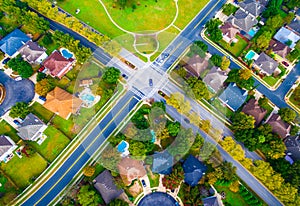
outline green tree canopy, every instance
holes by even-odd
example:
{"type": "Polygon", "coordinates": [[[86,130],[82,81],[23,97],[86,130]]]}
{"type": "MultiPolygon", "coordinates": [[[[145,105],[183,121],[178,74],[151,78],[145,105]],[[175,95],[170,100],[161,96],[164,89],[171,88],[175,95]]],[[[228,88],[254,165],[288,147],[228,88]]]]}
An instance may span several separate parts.
{"type": "Polygon", "coordinates": [[[80,204],[80,205],[85,206],[97,206],[101,203],[103,203],[103,202],[100,196],[93,190],[91,190],[89,185],[85,185],[81,187],[79,192],[77,196],[78,200],[80,204]]]}
{"type": "Polygon", "coordinates": [[[293,110],[289,108],[281,108],[278,113],[283,121],[287,122],[291,122],[295,120],[296,116],[296,112],[293,110]]]}
{"type": "Polygon", "coordinates": [[[116,84],[120,76],[120,72],[121,73],[118,69],[113,67],[109,67],[108,69],[107,67],[107,71],[106,69],[102,77],[102,78],[106,83],[111,84],[116,84]]]}
{"type": "Polygon", "coordinates": [[[12,59],[8,61],[7,65],[14,71],[18,72],[19,75],[23,78],[28,78],[33,74],[33,70],[31,66],[28,62],[24,61],[21,56],[17,56],[17,57],[12,59]]]}
{"type": "Polygon", "coordinates": [[[253,116],[248,115],[244,114],[246,113],[240,112],[234,115],[232,119],[232,129],[235,131],[249,129],[253,129],[254,127],[255,120],[253,116]]]}
{"type": "Polygon", "coordinates": [[[19,117],[23,119],[30,113],[30,109],[28,104],[24,102],[17,102],[11,109],[9,115],[10,116],[13,118],[15,118],[19,117]]]}
{"type": "Polygon", "coordinates": [[[210,59],[214,66],[220,67],[222,63],[222,57],[221,56],[217,54],[213,54],[210,59]]]}

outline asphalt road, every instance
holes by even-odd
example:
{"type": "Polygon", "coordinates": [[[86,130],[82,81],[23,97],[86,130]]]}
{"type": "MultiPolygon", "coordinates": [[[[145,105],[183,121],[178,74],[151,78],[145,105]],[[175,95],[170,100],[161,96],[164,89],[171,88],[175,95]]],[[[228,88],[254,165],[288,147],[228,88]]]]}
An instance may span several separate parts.
{"type": "Polygon", "coordinates": [[[21,205],[30,206],[34,205],[43,206],[47,205],[60,193],[87,162],[91,157],[103,143],[124,119],[129,113],[137,104],[140,100],[140,98],[136,97],[132,92],[128,91],[118,102],[113,108],[100,122],[90,133],[84,141],[80,145],[66,160],[54,174],[39,189],[29,198],[21,205]]]}
{"type": "Polygon", "coordinates": [[[20,81],[15,81],[15,80],[11,78],[2,71],[0,71],[0,83],[5,87],[6,95],[4,100],[0,106],[0,116],[1,116],[9,110],[15,103],[20,102],[25,102],[27,103],[31,101],[34,97],[35,93],[34,88],[34,83],[28,79],[24,79],[20,81]]]}

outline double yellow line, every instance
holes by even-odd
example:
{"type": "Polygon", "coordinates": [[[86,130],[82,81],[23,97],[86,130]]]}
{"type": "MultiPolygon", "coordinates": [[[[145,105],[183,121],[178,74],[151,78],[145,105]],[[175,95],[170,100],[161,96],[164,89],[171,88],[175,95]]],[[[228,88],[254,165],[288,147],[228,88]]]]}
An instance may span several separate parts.
{"type": "MultiPolygon", "coordinates": [[[[128,100],[118,112],[101,131],[96,137],[88,146],[76,160],[69,168],[68,170],[64,172],[64,173],[56,183],[34,204],[36,205],[47,195],[48,195],[51,190],[63,179],[66,175],[74,166],[82,157],[93,144],[95,143],[99,136],[103,134],[103,130],[104,132],[110,125],[118,116],[123,110],[131,101],[131,100],[136,97],[133,96],[128,100]]],[[[89,136],[91,134],[90,132],[89,136]]]]}

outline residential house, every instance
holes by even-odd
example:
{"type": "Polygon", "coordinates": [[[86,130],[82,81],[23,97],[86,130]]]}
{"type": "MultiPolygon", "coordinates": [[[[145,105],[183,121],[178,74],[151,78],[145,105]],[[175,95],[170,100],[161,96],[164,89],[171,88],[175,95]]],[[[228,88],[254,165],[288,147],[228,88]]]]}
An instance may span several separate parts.
{"type": "Polygon", "coordinates": [[[39,46],[36,42],[28,41],[24,46],[23,45],[19,51],[19,52],[23,59],[27,61],[28,63],[33,64],[41,64],[48,56],[46,53],[46,49],[43,48],[39,46]]]}
{"type": "Polygon", "coordinates": [[[13,156],[12,152],[17,148],[17,146],[14,142],[14,141],[10,139],[10,137],[4,135],[0,135],[0,162],[2,161],[7,162],[13,156]]]}
{"type": "Polygon", "coordinates": [[[54,77],[62,78],[68,71],[72,69],[75,63],[75,61],[73,58],[67,59],[63,56],[62,57],[61,53],[55,50],[44,62],[43,64],[45,68],[46,70],[47,68],[47,73],[54,77]]]}
{"type": "Polygon", "coordinates": [[[94,187],[97,189],[104,201],[107,205],[113,200],[117,198],[124,192],[122,189],[118,189],[114,182],[113,178],[109,170],[106,170],[97,176],[93,182],[94,183],[94,187]]]}
{"type": "MultiPolygon", "coordinates": [[[[292,30],[298,35],[300,35],[300,20],[299,15],[297,18],[296,16],[288,26],[288,28],[292,30]]],[[[300,12],[300,9],[298,9],[299,10],[300,12]]]]}
{"type": "Polygon", "coordinates": [[[228,43],[229,43],[229,44],[233,42],[235,43],[239,40],[236,37],[237,33],[239,33],[239,29],[238,29],[235,27],[229,22],[225,22],[224,25],[221,26],[220,29],[222,32],[223,40],[228,43]]]}
{"type": "Polygon", "coordinates": [[[231,23],[234,26],[247,33],[249,32],[252,27],[258,23],[257,19],[252,15],[245,11],[241,9],[238,9],[234,15],[234,16],[231,15],[228,19],[227,21],[231,23]]]}
{"type": "Polygon", "coordinates": [[[247,104],[245,104],[242,110],[245,114],[253,116],[255,120],[255,125],[258,126],[263,119],[267,113],[267,110],[266,110],[259,106],[258,101],[258,100],[252,98],[252,99],[249,100],[247,104]]]}
{"type": "Polygon", "coordinates": [[[290,132],[291,126],[291,125],[285,122],[281,119],[280,115],[276,114],[272,114],[272,116],[267,120],[267,124],[271,125],[272,129],[272,132],[277,134],[282,138],[284,138],[288,136],[290,132]]]}
{"type": "Polygon", "coordinates": [[[246,0],[239,3],[240,8],[242,8],[245,12],[249,12],[251,14],[255,17],[257,17],[264,11],[265,7],[264,5],[263,5],[259,2],[255,0],[246,0]]]}
{"type": "Polygon", "coordinates": [[[246,90],[241,89],[234,83],[230,83],[226,89],[224,91],[219,97],[220,100],[225,104],[232,110],[235,111],[239,109],[246,100],[248,93],[246,90]]]}
{"type": "Polygon", "coordinates": [[[18,29],[16,29],[10,33],[3,38],[0,42],[0,49],[6,54],[11,57],[14,57],[17,53],[20,48],[27,43],[30,39],[27,35],[18,29]]]}
{"type": "Polygon", "coordinates": [[[19,127],[18,128],[18,135],[24,140],[37,141],[42,135],[44,131],[47,127],[40,119],[31,113],[27,115],[23,122],[21,122],[19,127]]]}
{"type": "Polygon", "coordinates": [[[62,89],[58,87],[56,87],[51,91],[47,94],[45,104],[44,102],[44,107],[60,116],[65,119],[69,118],[71,114],[76,114],[79,110],[83,101],[76,97],[62,89]]]}
{"type": "Polygon", "coordinates": [[[187,64],[183,66],[187,69],[188,72],[197,77],[199,77],[202,72],[207,68],[209,64],[209,60],[208,56],[206,56],[203,58],[202,58],[198,55],[196,55],[194,56],[188,60],[187,64]]]}
{"type": "Polygon", "coordinates": [[[168,175],[171,174],[173,165],[173,156],[166,150],[162,152],[158,152],[153,155],[152,172],[160,174],[168,175]]]}
{"type": "Polygon", "coordinates": [[[292,31],[284,27],[283,27],[275,34],[274,39],[275,39],[285,44],[291,48],[294,48],[298,40],[299,41],[300,39],[300,35],[298,35],[292,31]]]}
{"type": "Polygon", "coordinates": [[[270,41],[269,48],[270,49],[276,54],[282,57],[283,58],[284,58],[290,53],[291,49],[292,48],[290,48],[286,45],[276,40],[273,39],[270,41]]]}
{"type": "Polygon", "coordinates": [[[187,159],[185,160],[183,164],[184,176],[184,180],[188,185],[192,186],[196,186],[201,179],[202,177],[205,173],[207,169],[207,167],[195,157],[193,155],[189,155],[187,159]]]}
{"type": "Polygon", "coordinates": [[[93,80],[91,79],[82,79],[84,80],[80,80],[80,82],[79,86],[82,87],[88,87],[92,85],[93,85],[93,80]]]}
{"type": "Polygon", "coordinates": [[[203,79],[203,80],[211,91],[215,93],[216,93],[222,88],[224,83],[227,78],[227,76],[226,72],[222,71],[221,69],[214,66],[209,72],[203,79]]]}
{"type": "Polygon", "coordinates": [[[217,197],[219,196],[213,196],[205,198],[202,199],[203,205],[204,206],[223,206],[222,200],[219,198],[217,197]]]}
{"type": "Polygon", "coordinates": [[[300,160],[300,140],[299,136],[290,136],[286,138],[284,142],[287,149],[286,154],[287,152],[287,155],[291,157],[294,161],[300,160]]]}
{"type": "Polygon", "coordinates": [[[147,173],[143,165],[143,162],[139,160],[133,159],[129,157],[125,157],[119,162],[117,168],[118,166],[119,173],[125,185],[129,185],[131,184],[133,180],[140,178],[146,175],[147,173]]]}
{"type": "Polygon", "coordinates": [[[265,74],[267,75],[271,75],[273,74],[278,75],[281,71],[278,67],[279,64],[273,59],[263,52],[259,55],[259,56],[254,62],[254,67],[260,69],[260,72],[265,74]]]}

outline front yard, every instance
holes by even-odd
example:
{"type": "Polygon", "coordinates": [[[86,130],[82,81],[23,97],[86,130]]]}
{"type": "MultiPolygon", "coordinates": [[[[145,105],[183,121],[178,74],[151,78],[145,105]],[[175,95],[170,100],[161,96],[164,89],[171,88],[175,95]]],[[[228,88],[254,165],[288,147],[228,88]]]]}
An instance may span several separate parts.
{"type": "Polygon", "coordinates": [[[247,46],[248,44],[248,42],[246,41],[238,35],[235,37],[239,40],[238,41],[237,43],[229,44],[223,40],[222,39],[219,43],[224,49],[228,51],[233,55],[236,57],[239,57],[240,55],[247,46]]]}
{"type": "Polygon", "coordinates": [[[283,66],[279,65],[278,67],[281,71],[281,72],[278,76],[274,77],[273,75],[271,76],[267,76],[263,77],[263,81],[265,81],[269,86],[273,86],[277,84],[278,82],[279,81],[280,81],[282,76],[286,73],[286,69],[283,66]]]}
{"type": "Polygon", "coordinates": [[[9,176],[14,183],[21,189],[23,189],[32,183],[34,180],[36,178],[46,169],[47,165],[47,161],[41,156],[37,153],[32,153],[29,158],[24,155],[20,158],[15,155],[8,163],[2,163],[1,165],[1,169],[5,174],[9,176]]]}
{"type": "Polygon", "coordinates": [[[226,117],[230,119],[234,114],[234,112],[229,109],[229,108],[222,104],[222,102],[217,98],[215,98],[211,103],[211,105],[215,107],[218,111],[225,115],[226,117]]]}
{"type": "Polygon", "coordinates": [[[48,126],[48,127],[44,132],[44,133],[47,137],[47,139],[40,145],[39,145],[35,142],[30,142],[30,145],[45,158],[48,160],[46,161],[52,162],[69,143],[71,141],[61,132],[52,126],[48,126]]]}

